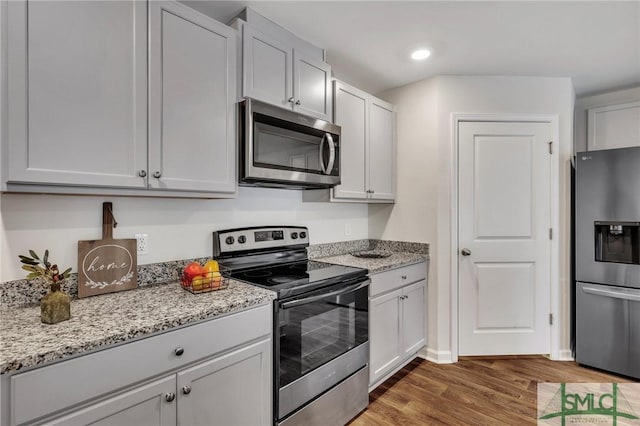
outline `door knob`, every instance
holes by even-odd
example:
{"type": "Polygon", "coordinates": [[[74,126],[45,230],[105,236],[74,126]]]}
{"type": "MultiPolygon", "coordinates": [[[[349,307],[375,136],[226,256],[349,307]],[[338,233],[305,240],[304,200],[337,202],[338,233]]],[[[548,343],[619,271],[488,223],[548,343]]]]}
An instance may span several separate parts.
{"type": "Polygon", "coordinates": [[[471,250],[467,248],[463,248],[461,251],[461,254],[464,256],[470,256],[471,254],[471,250]]]}

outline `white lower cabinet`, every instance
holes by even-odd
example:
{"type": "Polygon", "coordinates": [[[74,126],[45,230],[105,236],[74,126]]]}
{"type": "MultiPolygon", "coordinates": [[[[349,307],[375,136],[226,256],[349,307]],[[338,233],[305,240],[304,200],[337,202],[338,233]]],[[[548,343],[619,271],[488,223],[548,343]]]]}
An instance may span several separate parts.
{"type": "MultiPolygon", "coordinates": [[[[70,414],[45,423],[46,425],[67,426],[98,425],[102,426],[141,425],[171,426],[176,424],[176,403],[166,401],[170,394],[175,391],[176,383],[175,375],[172,375],[111,397],[93,405],[70,414]]],[[[175,392],[172,397],[175,399],[175,392]]]]}
{"type": "Polygon", "coordinates": [[[216,357],[169,376],[118,394],[66,416],[44,423],[48,425],[71,426],[91,425],[112,426],[134,425],[138,426],[209,425],[241,426],[246,425],[268,425],[270,415],[270,386],[266,388],[265,383],[270,383],[270,339],[265,339],[222,356],[216,357]]]}
{"type": "Polygon", "coordinates": [[[196,365],[177,374],[178,403],[178,425],[223,425],[227,426],[266,425],[270,424],[271,404],[271,339],[266,339],[227,354],[196,365]]]}
{"type": "Polygon", "coordinates": [[[403,268],[400,268],[371,276],[372,284],[370,292],[369,307],[370,323],[369,327],[370,349],[370,389],[376,386],[385,378],[409,362],[426,343],[426,263],[420,263],[403,268]]]}
{"type": "Polygon", "coordinates": [[[2,410],[0,421],[1,426],[36,425],[105,425],[121,426],[125,425],[146,426],[270,425],[272,416],[272,374],[271,305],[265,305],[227,316],[28,371],[2,377],[2,410]]]}

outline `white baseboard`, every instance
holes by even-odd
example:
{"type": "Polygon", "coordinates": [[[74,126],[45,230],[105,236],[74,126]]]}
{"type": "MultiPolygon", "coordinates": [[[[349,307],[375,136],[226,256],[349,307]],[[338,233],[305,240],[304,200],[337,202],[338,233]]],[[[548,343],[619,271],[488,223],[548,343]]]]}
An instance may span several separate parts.
{"type": "Polygon", "coordinates": [[[423,348],[418,354],[419,356],[432,362],[440,364],[444,364],[453,363],[452,359],[452,355],[451,351],[437,351],[430,348],[423,348]]]}
{"type": "Polygon", "coordinates": [[[559,355],[557,359],[552,358],[552,360],[559,361],[574,361],[574,358],[570,349],[563,349],[559,351],[559,355]]]}

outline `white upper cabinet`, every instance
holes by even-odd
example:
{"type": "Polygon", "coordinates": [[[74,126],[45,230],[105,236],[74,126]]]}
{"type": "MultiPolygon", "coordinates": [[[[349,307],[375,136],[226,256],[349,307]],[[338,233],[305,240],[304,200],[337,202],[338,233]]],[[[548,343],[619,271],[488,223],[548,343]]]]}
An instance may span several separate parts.
{"type": "Polygon", "coordinates": [[[283,107],[291,108],[291,102],[293,86],[293,49],[289,46],[273,37],[263,34],[247,25],[243,25],[243,96],[252,98],[283,107]]]}
{"type": "Polygon", "coordinates": [[[396,156],[395,121],[395,114],[393,105],[376,98],[358,89],[336,80],[334,86],[334,122],[341,127],[341,185],[336,186],[333,191],[333,200],[362,200],[366,202],[393,202],[395,198],[396,172],[395,160],[396,156]]]}
{"type": "Polygon", "coordinates": [[[150,2],[150,93],[149,116],[149,185],[152,189],[215,192],[236,192],[235,125],[236,31],[185,6],[174,2],[150,2]]]}
{"type": "Polygon", "coordinates": [[[361,199],[368,199],[366,148],[369,133],[368,122],[368,96],[365,92],[336,81],[334,93],[334,122],[341,127],[340,157],[341,161],[341,184],[334,187],[334,198],[361,199]]]}
{"type": "Polygon", "coordinates": [[[394,110],[392,105],[375,98],[370,98],[369,125],[369,147],[368,154],[369,184],[370,198],[380,200],[394,200],[395,196],[395,145],[394,110]]]}
{"type": "Polygon", "coordinates": [[[177,2],[113,1],[19,1],[7,2],[9,38],[6,45],[8,64],[8,131],[6,140],[7,170],[3,171],[3,190],[13,191],[152,196],[230,197],[236,194],[236,120],[235,116],[237,41],[236,31],[177,2]]]}
{"type": "Polygon", "coordinates": [[[591,108],[587,110],[588,117],[587,118],[588,127],[587,134],[587,147],[589,151],[597,150],[640,146],[640,101],[624,103],[591,108]]]}
{"type": "Polygon", "coordinates": [[[331,66],[306,54],[300,49],[295,48],[293,42],[289,43],[285,40],[262,32],[246,23],[242,26],[243,36],[243,96],[255,99],[316,117],[331,122],[332,108],[331,77],[331,66]]]}
{"type": "Polygon", "coordinates": [[[145,188],[146,180],[138,174],[147,168],[147,2],[79,1],[11,1],[7,3],[8,19],[8,142],[7,153],[9,158],[6,179],[10,182],[20,183],[145,188]]]}
{"type": "Polygon", "coordinates": [[[293,95],[294,99],[293,104],[293,109],[298,112],[320,118],[330,122],[332,117],[332,112],[331,69],[330,65],[324,62],[315,60],[301,52],[294,49],[293,56],[294,61],[293,64],[294,86],[293,95]]]}

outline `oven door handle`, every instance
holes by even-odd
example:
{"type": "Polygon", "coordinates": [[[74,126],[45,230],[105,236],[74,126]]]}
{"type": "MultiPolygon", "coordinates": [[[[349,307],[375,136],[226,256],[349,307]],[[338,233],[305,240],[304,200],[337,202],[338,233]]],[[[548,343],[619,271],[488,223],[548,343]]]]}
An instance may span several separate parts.
{"type": "Polygon", "coordinates": [[[342,289],[332,292],[316,295],[301,299],[294,300],[287,302],[281,303],[280,305],[282,309],[286,309],[310,303],[329,297],[338,296],[352,292],[360,289],[369,285],[370,281],[368,278],[367,280],[363,281],[342,289]]]}

